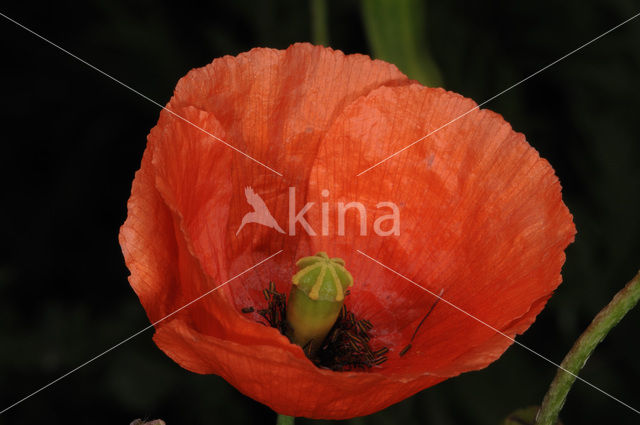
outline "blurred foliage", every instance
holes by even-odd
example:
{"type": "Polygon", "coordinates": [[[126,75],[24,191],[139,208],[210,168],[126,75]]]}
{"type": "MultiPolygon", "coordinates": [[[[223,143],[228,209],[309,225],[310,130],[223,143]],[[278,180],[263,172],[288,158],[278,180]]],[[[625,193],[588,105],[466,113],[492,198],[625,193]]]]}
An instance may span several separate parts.
{"type": "MultiPolygon", "coordinates": [[[[535,425],[535,421],[539,406],[530,406],[530,407],[519,409],[509,415],[502,423],[502,425],[535,425]]],[[[559,421],[556,425],[562,425],[559,421]]]]}
{"type": "Polygon", "coordinates": [[[438,87],[442,85],[442,79],[440,73],[429,52],[429,46],[426,39],[427,30],[426,9],[426,2],[422,0],[361,0],[362,10],[367,35],[374,57],[393,63],[409,77],[429,87],[438,87]]]}
{"type": "MultiPolygon", "coordinates": [[[[131,288],[116,238],[125,214],[133,173],[138,168],[149,130],[156,124],[159,109],[7,21],[0,19],[0,38],[3,42],[3,131],[0,146],[1,223],[0,280],[0,404],[2,409],[149,324],[144,312],[131,288]]],[[[592,318],[636,272],[640,255],[640,165],[639,121],[640,99],[640,22],[632,22],[486,105],[504,116],[556,169],[579,231],[576,241],[568,250],[563,283],[531,329],[519,340],[558,362],[592,318]]],[[[64,0],[55,3],[3,5],[3,12],[161,103],[167,102],[178,79],[191,68],[207,64],[215,57],[236,54],[256,46],[283,48],[296,41],[311,40],[310,4],[293,0],[214,2],[191,4],[173,2],[90,0],[81,3],[64,0]]],[[[481,102],[638,12],[633,0],[542,2],[433,2],[412,14],[441,72],[445,87],[481,102]]],[[[1,416],[0,424],[61,423],[127,424],[136,418],[161,418],[169,424],[274,423],[275,413],[242,395],[218,377],[197,375],[184,371],[154,346],[150,330],[1,416]]],[[[518,407],[539,404],[555,372],[552,366],[516,346],[487,369],[456,377],[369,417],[344,421],[349,424],[461,424],[496,425],[518,407]]],[[[589,361],[581,376],[638,408],[637,378],[640,374],[639,311],[634,311],[608,336],[589,361]]],[[[637,424],[637,415],[579,382],[570,394],[562,416],[565,424],[604,423],[637,424]]],[[[331,45],[348,53],[370,52],[359,2],[327,2],[331,45]]],[[[329,423],[300,419],[297,423],[329,423]]]]}
{"type": "Polygon", "coordinates": [[[311,42],[317,45],[330,46],[329,40],[328,27],[327,4],[326,0],[311,0],[311,15],[312,33],[311,42]]]}

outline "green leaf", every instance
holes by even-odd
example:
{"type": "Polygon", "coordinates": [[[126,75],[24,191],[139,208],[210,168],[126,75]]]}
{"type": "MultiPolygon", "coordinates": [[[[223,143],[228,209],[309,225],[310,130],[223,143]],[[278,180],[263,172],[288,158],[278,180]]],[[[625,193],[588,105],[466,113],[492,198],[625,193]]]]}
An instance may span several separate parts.
{"type": "Polygon", "coordinates": [[[329,46],[328,13],[326,0],[311,0],[311,12],[312,34],[312,40],[315,45],[329,46]]]}
{"type": "Polygon", "coordinates": [[[278,414],[277,419],[276,425],[294,425],[295,421],[295,417],[284,415],[278,414]]]}
{"type": "Polygon", "coordinates": [[[409,77],[418,81],[424,85],[433,87],[443,85],[440,73],[430,54],[426,37],[426,1],[420,0],[362,0],[361,4],[368,40],[374,56],[378,58],[394,64],[409,77]]]}

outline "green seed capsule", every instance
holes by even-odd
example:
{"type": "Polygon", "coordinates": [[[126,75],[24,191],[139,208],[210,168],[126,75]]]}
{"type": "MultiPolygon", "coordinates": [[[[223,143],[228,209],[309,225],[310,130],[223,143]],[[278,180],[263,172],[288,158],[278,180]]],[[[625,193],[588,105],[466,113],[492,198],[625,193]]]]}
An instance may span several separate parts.
{"type": "Polygon", "coordinates": [[[314,256],[304,257],[297,261],[298,272],[292,277],[292,285],[287,308],[287,319],[291,329],[290,338],[294,343],[307,348],[308,352],[312,354],[320,347],[324,339],[336,320],[342,308],[345,293],[349,287],[353,285],[353,277],[345,268],[345,262],[339,258],[329,258],[325,252],[320,252],[314,256]]]}

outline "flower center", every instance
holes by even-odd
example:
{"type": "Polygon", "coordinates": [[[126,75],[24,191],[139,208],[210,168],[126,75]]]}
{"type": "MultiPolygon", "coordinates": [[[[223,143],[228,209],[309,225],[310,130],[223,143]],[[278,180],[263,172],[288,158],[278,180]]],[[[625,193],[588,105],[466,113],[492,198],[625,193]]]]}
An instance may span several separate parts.
{"type": "Polygon", "coordinates": [[[345,262],[339,258],[329,258],[325,252],[320,252],[314,256],[304,257],[297,261],[298,272],[292,277],[292,285],[287,308],[287,320],[291,328],[289,335],[292,342],[303,347],[311,353],[315,353],[319,348],[336,321],[344,302],[344,292],[354,284],[351,274],[344,268],[345,262]]]}
{"type": "MultiPolygon", "coordinates": [[[[353,284],[353,279],[350,273],[346,270],[344,261],[339,258],[329,258],[326,253],[321,252],[313,256],[302,258],[296,262],[299,271],[292,277],[292,285],[288,301],[285,294],[278,292],[273,281],[263,291],[268,306],[256,312],[267,321],[270,326],[276,328],[292,342],[302,347],[306,355],[316,366],[337,371],[365,369],[384,363],[388,358],[384,355],[389,351],[387,347],[381,347],[374,350],[371,346],[370,330],[374,327],[368,320],[358,318],[344,306],[345,296],[349,295],[349,289],[353,284]]],[[[241,309],[243,313],[254,313],[253,307],[241,309]]]]}

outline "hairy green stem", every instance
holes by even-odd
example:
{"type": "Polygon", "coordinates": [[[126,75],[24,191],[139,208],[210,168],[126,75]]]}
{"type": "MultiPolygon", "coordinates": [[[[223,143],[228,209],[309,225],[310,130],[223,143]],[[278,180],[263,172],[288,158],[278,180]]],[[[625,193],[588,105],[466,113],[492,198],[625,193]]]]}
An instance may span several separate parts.
{"type": "Polygon", "coordinates": [[[295,417],[291,416],[284,415],[278,414],[277,419],[276,425],[293,425],[295,421],[295,417]]]}
{"type": "Polygon", "coordinates": [[[565,403],[566,397],[580,371],[596,347],[604,338],[613,327],[617,325],[620,321],[640,300],[640,271],[622,290],[617,293],[609,304],[597,314],[590,325],[579,338],[560,364],[563,369],[559,369],[544,398],[536,419],[535,425],[553,425],[557,422],[559,413],[565,403]]]}
{"type": "Polygon", "coordinates": [[[329,40],[328,21],[326,0],[311,0],[312,40],[315,45],[329,46],[329,40]]]}

